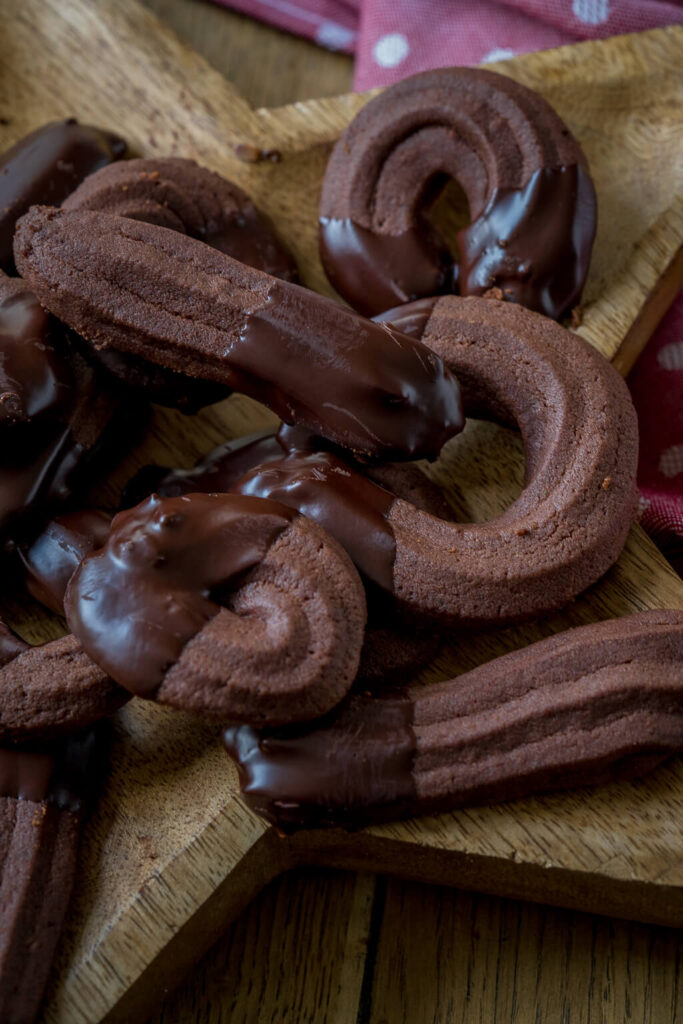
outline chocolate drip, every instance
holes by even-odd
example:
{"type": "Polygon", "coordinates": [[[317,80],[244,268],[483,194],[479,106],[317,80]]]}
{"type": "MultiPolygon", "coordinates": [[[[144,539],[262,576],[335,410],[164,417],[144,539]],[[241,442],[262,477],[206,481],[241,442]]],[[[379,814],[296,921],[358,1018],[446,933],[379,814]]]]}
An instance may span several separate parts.
{"type": "Polygon", "coordinates": [[[524,186],[519,189],[499,188],[494,191],[480,217],[457,235],[461,257],[460,274],[461,290],[463,295],[481,295],[493,288],[500,289],[504,298],[556,319],[568,312],[579,299],[588,268],[595,231],[596,215],[595,191],[591,179],[581,166],[538,169],[524,186]]]}
{"type": "Polygon", "coordinates": [[[407,309],[398,306],[388,309],[372,318],[377,322],[390,322],[398,329],[408,336],[421,340],[431,316],[438,301],[438,297],[429,297],[410,303],[407,309]]]}
{"type": "Polygon", "coordinates": [[[84,557],[103,545],[108,538],[111,517],[102,511],[87,509],[59,517],[51,521],[29,548],[18,552],[26,574],[26,586],[34,598],[58,614],[64,615],[64,597],[68,583],[84,557]]]}
{"type": "Polygon", "coordinates": [[[283,831],[337,825],[348,827],[406,813],[415,799],[415,787],[412,774],[415,751],[415,737],[412,726],[414,705],[411,700],[385,698],[380,701],[361,697],[352,697],[326,718],[302,727],[258,732],[248,726],[231,726],[224,731],[223,740],[228,753],[237,763],[243,795],[249,806],[283,831]]]}
{"type": "Polygon", "coordinates": [[[91,800],[99,783],[108,745],[108,729],[104,722],[63,738],[13,747],[0,747],[0,796],[48,804],[69,812],[79,814],[91,800]]]}
{"type": "Polygon", "coordinates": [[[151,698],[188,641],[220,611],[219,597],[242,573],[258,564],[295,515],[282,505],[241,496],[196,495],[163,500],[153,495],[140,505],[115,517],[106,547],[86,558],[72,579],[66,592],[65,605],[68,622],[94,661],[130,692],[151,698]]]}
{"type": "Polygon", "coordinates": [[[59,205],[78,185],[84,178],[99,168],[124,156],[127,148],[125,141],[114,134],[94,127],[80,124],[74,118],[47,124],[29,134],[0,156],[0,268],[9,274],[14,272],[12,244],[16,221],[34,204],[59,205]]]}
{"type": "Polygon", "coordinates": [[[341,296],[354,296],[353,306],[363,315],[371,317],[381,310],[426,296],[452,291],[453,259],[444,241],[425,219],[400,234],[384,235],[365,228],[351,220],[322,217],[319,222],[319,245],[321,258],[329,280],[341,296]]]}

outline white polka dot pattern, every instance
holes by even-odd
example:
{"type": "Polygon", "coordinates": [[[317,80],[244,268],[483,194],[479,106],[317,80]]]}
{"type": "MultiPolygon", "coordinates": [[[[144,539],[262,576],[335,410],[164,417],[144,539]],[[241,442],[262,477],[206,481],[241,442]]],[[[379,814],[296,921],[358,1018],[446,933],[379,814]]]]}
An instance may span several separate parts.
{"type": "Polygon", "coordinates": [[[659,462],[659,471],[669,479],[683,472],[683,445],[673,445],[662,452],[659,462]]]}
{"type": "Polygon", "coordinates": [[[572,12],[581,23],[595,25],[604,23],[609,18],[609,9],[610,5],[609,0],[573,0],[572,5],[572,12]]]}
{"type": "Polygon", "coordinates": [[[683,370],[683,342],[676,342],[667,345],[660,350],[657,357],[658,364],[662,369],[674,371],[677,370],[683,370]]]}
{"type": "Polygon", "coordinates": [[[392,68],[397,66],[406,58],[410,51],[410,47],[407,38],[402,33],[390,33],[381,37],[375,44],[373,48],[373,57],[378,65],[385,68],[392,68]]]}
{"type": "Polygon", "coordinates": [[[509,59],[515,56],[515,51],[508,48],[492,48],[482,59],[482,63],[490,63],[509,59]]]}

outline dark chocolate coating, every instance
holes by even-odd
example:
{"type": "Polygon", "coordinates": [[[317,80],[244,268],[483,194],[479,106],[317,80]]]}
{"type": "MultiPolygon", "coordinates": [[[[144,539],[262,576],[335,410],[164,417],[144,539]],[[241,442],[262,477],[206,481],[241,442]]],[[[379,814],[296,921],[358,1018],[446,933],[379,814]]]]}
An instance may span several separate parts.
{"type": "Polygon", "coordinates": [[[227,588],[231,581],[262,560],[267,550],[292,519],[294,514],[278,505],[246,499],[217,501],[214,496],[195,496],[164,500],[152,496],[140,506],[115,516],[106,548],[90,555],[80,567],[67,590],[65,608],[70,627],[85,640],[90,655],[132,693],[152,697],[187,642],[221,609],[211,595],[219,588],[227,588]]]}
{"type": "Polygon", "coordinates": [[[558,320],[578,302],[587,272],[596,228],[596,199],[583,151],[551,106],[533,91],[507,77],[481,69],[451,68],[426,72],[401,81],[370,101],[343,132],[331,155],[323,183],[320,207],[320,254],[327,274],[338,293],[366,316],[414,299],[460,289],[462,295],[479,295],[498,287],[505,297],[558,320]],[[450,177],[462,185],[470,207],[471,224],[457,237],[461,267],[457,268],[445,242],[424,216],[423,209],[450,177]]]}
{"type": "Polygon", "coordinates": [[[449,507],[439,490],[415,467],[399,464],[382,466],[360,465],[342,452],[327,450],[324,440],[298,428],[283,427],[277,432],[263,433],[227,442],[203,458],[194,469],[186,470],[167,470],[163,467],[144,467],[125,489],[124,502],[128,505],[141,501],[153,491],[165,497],[194,492],[234,492],[275,500],[315,520],[339,541],[366,578],[391,592],[395,542],[385,516],[396,494],[433,513],[450,519],[449,507]]]}
{"type": "Polygon", "coordinates": [[[569,630],[496,659],[454,679],[410,691],[404,699],[352,696],[322,721],[295,728],[257,732],[251,728],[230,726],[224,733],[225,747],[238,764],[243,795],[253,809],[283,830],[331,825],[351,826],[476,803],[514,799],[531,793],[612,780],[648,771],[664,757],[683,751],[683,611],[657,610],[569,630]]]}
{"type": "Polygon", "coordinates": [[[103,372],[93,369],[74,348],[70,338],[60,324],[44,312],[24,281],[0,275],[0,362],[4,367],[4,380],[0,386],[7,399],[4,416],[0,413],[0,547],[10,548],[19,540],[31,538],[43,520],[65,503],[84,481],[87,473],[115,435],[117,447],[122,450],[140,421],[143,408],[140,400],[123,402],[121,386],[108,380],[106,388],[103,372]]]}
{"type": "Polygon", "coordinates": [[[234,485],[233,492],[277,501],[315,520],[340,542],[360,571],[370,580],[389,592],[393,590],[393,566],[396,548],[394,535],[385,517],[394,500],[394,495],[351,468],[347,462],[332,452],[295,452],[285,457],[254,469],[234,485]]]}
{"type": "Polygon", "coordinates": [[[85,509],[61,516],[49,522],[42,533],[38,535],[30,546],[17,552],[23,566],[27,588],[34,598],[59,615],[64,615],[64,597],[69,580],[84,557],[105,544],[109,534],[111,516],[99,510],[85,509]]]}
{"type": "Polygon", "coordinates": [[[114,134],[91,126],[79,124],[74,118],[63,121],[49,123],[33,131],[0,156],[0,269],[11,275],[14,271],[12,244],[16,222],[33,204],[44,204],[58,206],[86,177],[105,165],[124,157],[127,149],[125,141],[114,134]]]}
{"type": "Polygon", "coordinates": [[[278,503],[239,495],[193,494],[164,500],[155,496],[114,518],[108,542],[102,550],[86,557],[68,585],[65,601],[67,620],[93,658],[130,691],[189,710],[221,718],[265,723],[302,720],[327,711],[346,694],[356,674],[365,624],[365,600],[362,585],[345,552],[318,526],[278,503]]]}
{"type": "Polygon", "coordinates": [[[0,796],[48,804],[75,814],[81,813],[92,798],[99,781],[97,769],[102,767],[106,758],[109,729],[103,721],[78,731],[73,731],[64,736],[10,746],[0,746],[0,796]]]}
{"type": "Polygon", "coordinates": [[[295,422],[347,448],[381,459],[410,459],[436,456],[447,439],[463,428],[458,383],[428,348],[385,325],[378,325],[313,292],[266,275],[177,232],[104,214],[35,208],[23,218],[14,243],[19,268],[46,306],[98,348],[130,352],[170,369],[221,382],[262,401],[289,423],[295,422]]]}
{"type": "Polygon", "coordinates": [[[64,402],[73,385],[73,379],[69,368],[51,345],[49,316],[42,308],[35,296],[20,283],[7,281],[0,295],[0,428],[17,423],[22,423],[48,413],[55,413],[64,402]]]}
{"type": "MultiPolygon", "coordinates": [[[[241,262],[287,281],[298,281],[298,271],[292,255],[280,242],[269,219],[258,211],[247,194],[230,181],[190,160],[178,158],[133,159],[106,167],[89,177],[63,204],[63,209],[107,212],[166,227],[198,239],[241,262]]],[[[176,407],[189,415],[230,395],[229,389],[216,382],[192,380],[129,354],[103,350],[98,355],[108,370],[132,386],[144,389],[153,402],[176,407]]]]}

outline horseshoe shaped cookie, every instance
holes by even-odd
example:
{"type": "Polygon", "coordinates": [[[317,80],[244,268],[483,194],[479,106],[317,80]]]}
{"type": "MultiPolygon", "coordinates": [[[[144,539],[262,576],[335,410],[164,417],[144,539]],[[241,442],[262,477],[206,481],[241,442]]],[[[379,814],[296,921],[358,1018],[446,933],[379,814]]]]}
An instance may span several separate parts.
{"type": "Polygon", "coordinates": [[[260,733],[247,726],[227,728],[223,741],[239,768],[242,792],[252,808],[283,830],[326,825],[347,826],[452,808],[462,805],[512,799],[533,793],[642,775],[665,757],[683,751],[683,612],[674,610],[646,612],[570,630],[498,658],[452,680],[409,691],[407,697],[351,697],[324,720],[306,726],[260,733]]]}
{"type": "Polygon", "coordinates": [[[320,204],[320,255],[328,277],[338,293],[362,314],[371,316],[399,303],[458,289],[462,295],[479,295],[498,287],[504,297],[557,319],[577,304],[587,272],[596,226],[596,198],[582,150],[558,115],[540,95],[505,76],[479,69],[451,68],[417,74],[392,86],[370,101],[351,122],[334,147],[324,176],[320,204]],[[449,177],[458,180],[469,202],[471,224],[458,235],[459,268],[446,244],[422,213],[449,177]]]}
{"type": "Polygon", "coordinates": [[[271,723],[305,720],[325,712],[341,700],[355,680],[366,619],[365,595],[359,577],[343,549],[316,524],[277,503],[237,495],[195,494],[163,500],[155,496],[114,518],[107,545],[85,558],[68,585],[64,604],[68,623],[92,658],[127,690],[185,710],[221,719],[271,723]]]}
{"type": "Polygon", "coordinates": [[[465,413],[519,426],[525,446],[526,476],[524,491],[500,517],[478,524],[446,523],[397,498],[385,516],[394,534],[393,592],[401,602],[446,624],[484,625],[514,621],[560,607],[603,575],[620,554],[635,513],[638,438],[637,419],[626,385],[614,368],[582,339],[544,317],[513,304],[486,299],[446,296],[403,306],[384,315],[401,328],[422,339],[461,380],[465,413]]]}

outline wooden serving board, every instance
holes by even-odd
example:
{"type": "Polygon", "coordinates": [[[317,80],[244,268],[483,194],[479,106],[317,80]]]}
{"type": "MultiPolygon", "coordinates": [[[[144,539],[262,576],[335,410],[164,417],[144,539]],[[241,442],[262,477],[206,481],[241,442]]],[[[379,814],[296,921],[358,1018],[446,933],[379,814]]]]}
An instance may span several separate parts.
{"type": "MultiPolygon", "coordinates": [[[[47,1022],[133,1021],[202,954],[268,879],[297,864],[380,869],[418,879],[660,923],[683,925],[683,763],[673,761],[643,781],[477,808],[348,834],[337,830],[282,839],[240,802],[234,771],[220,748],[215,728],[135,700],[119,714],[110,779],[85,835],[78,885],[47,1000],[47,1022]]],[[[318,261],[316,243],[317,193],[331,143],[368,97],[359,94],[254,112],[226,81],[132,0],[4,0],[0,73],[0,149],[48,119],[70,115],[121,131],[140,154],[191,156],[241,184],[270,216],[295,253],[306,285],[332,295],[318,261]],[[244,143],[281,152],[281,162],[246,163],[235,152],[244,143]]],[[[626,373],[681,284],[683,226],[680,57],[683,29],[673,28],[530,55],[500,64],[497,69],[539,90],[559,110],[586,149],[598,191],[600,222],[579,332],[626,373]]],[[[570,626],[650,607],[683,607],[683,583],[636,525],[622,556],[602,581],[563,611],[527,626],[453,640],[424,675],[425,682],[453,675],[500,654],[570,626]]],[[[522,487],[523,455],[517,434],[486,424],[472,422],[428,473],[444,485],[461,519],[484,520],[508,505],[522,487]]],[[[228,436],[238,436],[273,423],[273,415],[245,398],[236,396],[192,419],[159,409],[144,443],[93,496],[114,508],[121,486],[137,467],[151,461],[185,465],[228,436]]],[[[23,596],[5,592],[0,610],[29,640],[42,641],[63,632],[62,621],[49,618],[23,596]]],[[[466,216],[455,188],[435,213],[449,232],[466,216]]]]}

